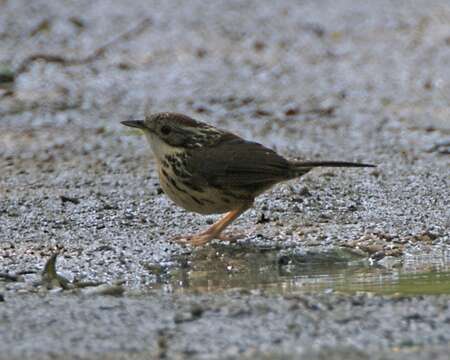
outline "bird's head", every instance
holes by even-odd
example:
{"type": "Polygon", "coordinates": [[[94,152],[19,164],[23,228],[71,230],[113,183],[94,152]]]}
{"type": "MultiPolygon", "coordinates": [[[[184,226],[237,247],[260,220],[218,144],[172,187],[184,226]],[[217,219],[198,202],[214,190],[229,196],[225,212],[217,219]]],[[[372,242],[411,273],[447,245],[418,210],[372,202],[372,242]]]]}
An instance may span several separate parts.
{"type": "Polygon", "coordinates": [[[209,146],[217,142],[225,132],[205,123],[197,121],[185,115],[174,113],[154,113],[146,116],[144,120],[133,120],[123,121],[122,124],[128,126],[137,128],[142,130],[150,143],[153,150],[158,157],[164,153],[209,146]]]}

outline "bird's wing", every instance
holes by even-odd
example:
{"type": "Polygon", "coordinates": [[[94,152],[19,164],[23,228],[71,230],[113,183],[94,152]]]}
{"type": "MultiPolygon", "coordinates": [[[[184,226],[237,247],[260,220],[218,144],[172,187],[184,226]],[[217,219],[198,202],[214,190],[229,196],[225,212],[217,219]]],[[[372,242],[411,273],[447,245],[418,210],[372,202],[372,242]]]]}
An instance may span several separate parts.
{"type": "Polygon", "coordinates": [[[194,149],[191,153],[191,158],[188,163],[188,170],[193,176],[211,186],[237,191],[246,190],[258,192],[258,191],[269,187],[278,182],[289,178],[289,165],[288,161],[273,151],[258,143],[246,141],[238,137],[232,137],[210,147],[194,149]]]}

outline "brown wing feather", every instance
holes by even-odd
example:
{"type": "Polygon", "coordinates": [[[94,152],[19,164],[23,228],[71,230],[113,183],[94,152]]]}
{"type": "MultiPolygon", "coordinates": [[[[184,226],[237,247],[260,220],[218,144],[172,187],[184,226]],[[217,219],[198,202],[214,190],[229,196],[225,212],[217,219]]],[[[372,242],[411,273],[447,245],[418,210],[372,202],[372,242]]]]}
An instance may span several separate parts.
{"type": "Polygon", "coordinates": [[[246,141],[238,137],[231,137],[211,147],[196,149],[191,152],[192,157],[189,162],[188,171],[199,180],[205,181],[208,185],[226,189],[232,191],[237,191],[248,190],[256,193],[263,189],[267,188],[278,182],[289,178],[289,165],[288,161],[273,151],[258,143],[246,141]]]}

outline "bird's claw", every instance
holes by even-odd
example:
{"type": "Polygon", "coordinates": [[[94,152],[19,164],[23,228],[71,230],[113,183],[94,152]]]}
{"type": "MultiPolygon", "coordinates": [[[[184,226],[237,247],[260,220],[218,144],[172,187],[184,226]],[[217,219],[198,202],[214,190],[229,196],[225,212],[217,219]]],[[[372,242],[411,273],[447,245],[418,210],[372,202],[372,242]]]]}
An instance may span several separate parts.
{"type": "Polygon", "coordinates": [[[236,233],[238,234],[222,234],[217,237],[219,239],[223,241],[232,242],[236,242],[236,241],[245,237],[245,234],[241,233],[236,233]]]}
{"type": "Polygon", "coordinates": [[[182,245],[200,246],[205,244],[207,243],[214,238],[214,237],[208,234],[199,234],[195,235],[183,235],[175,237],[171,240],[182,245]]]}
{"type": "Polygon", "coordinates": [[[246,236],[243,234],[221,234],[217,235],[210,233],[206,232],[194,235],[183,235],[172,238],[172,242],[173,241],[182,245],[200,246],[204,245],[214,239],[218,239],[224,241],[230,242],[234,242],[246,236]]]}

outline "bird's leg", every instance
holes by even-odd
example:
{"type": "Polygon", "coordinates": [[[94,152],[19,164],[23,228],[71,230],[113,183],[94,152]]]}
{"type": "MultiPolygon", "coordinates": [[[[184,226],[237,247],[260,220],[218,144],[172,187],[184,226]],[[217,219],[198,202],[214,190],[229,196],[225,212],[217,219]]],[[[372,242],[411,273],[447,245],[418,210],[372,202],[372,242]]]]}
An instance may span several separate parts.
{"type": "Polygon", "coordinates": [[[224,240],[231,241],[236,240],[238,237],[220,235],[225,229],[229,225],[244,212],[250,207],[250,205],[246,205],[238,208],[229,212],[205,231],[195,235],[189,236],[180,236],[175,238],[174,240],[180,243],[186,244],[190,244],[194,246],[201,246],[214,239],[217,238],[224,240]]]}

